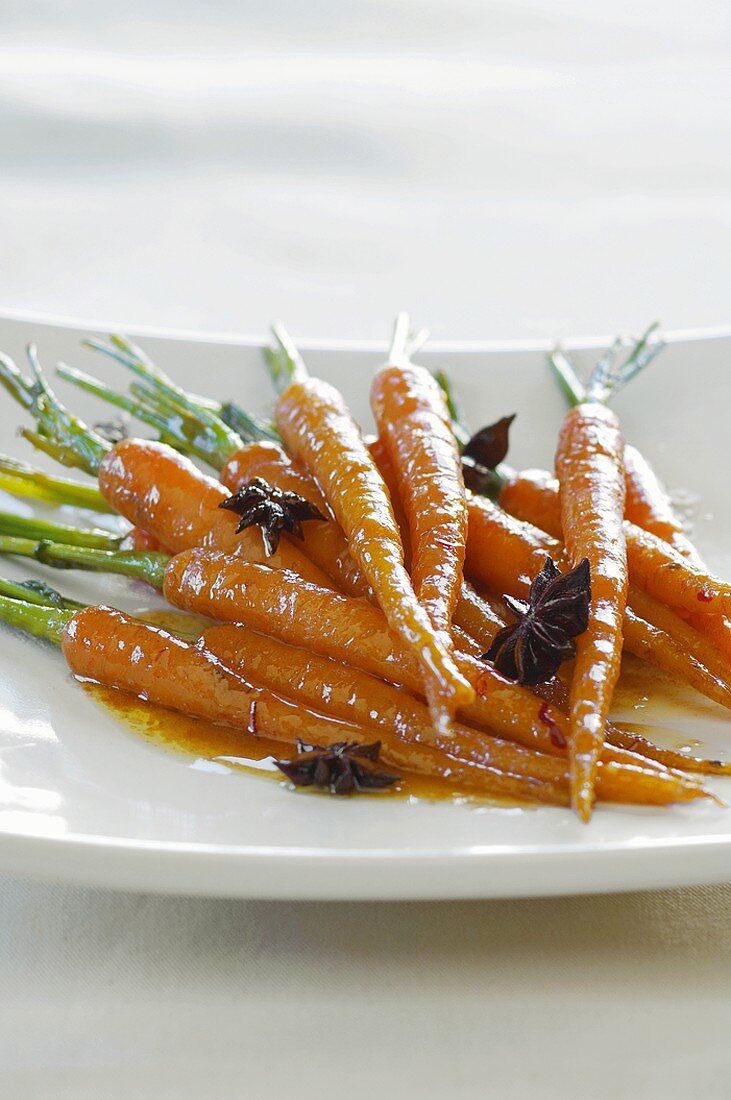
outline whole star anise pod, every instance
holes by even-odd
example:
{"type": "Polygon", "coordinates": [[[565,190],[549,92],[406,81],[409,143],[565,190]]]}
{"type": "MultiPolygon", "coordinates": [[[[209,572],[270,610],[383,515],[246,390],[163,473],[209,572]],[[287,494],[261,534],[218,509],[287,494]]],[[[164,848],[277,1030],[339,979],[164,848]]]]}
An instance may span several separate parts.
{"type": "Polygon", "coordinates": [[[491,661],[498,671],[521,684],[532,685],[551,679],[564,661],[575,656],[576,648],[573,639],[587,629],[591,595],[589,562],[586,558],[570,571],[562,574],[549,557],[531,584],[528,602],[508,596],[503,597],[508,607],[517,616],[517,621],[498,632],[483,659],[491,661]]]}
{"type": "Polygon", "coordinates": [[[316,506],[295,492],[282,490],[271,485],[261,477],[255,477],[232,496],[221,502],[219,507],[233,511],[241,517],[236,529],[237,533],[253,525],[260,526],[267,556],[271,556],[277,550],[282,530],[303,540],[301,522],[308,520],[324,520],[325,518],[316,506]]]}
{"type": "Polygon", "coordinates": [[[380,753],[381,741],[363,745],[356,741],[337,743],[327,746],[306,743],[298,738],[297,743],[298,754],[289,760],[274,760],[275,764],[295,786],[312,786],[327,789],[334,795],[350,794],[355,790],[384,789],[397,781],[400,777],[375,768],[380,753]]]}
{"type": "Polygon", "coordinates": [[[516,415],[511,415],[502,418],[494,423],[483,428],[474,434],[462,448],[462,459],[463,471],[466,487],[477,493],[491,495],[499,486],[499,481],[494,472],[496,468],[507,456],[509,444],[509,429],[516,415]]]}

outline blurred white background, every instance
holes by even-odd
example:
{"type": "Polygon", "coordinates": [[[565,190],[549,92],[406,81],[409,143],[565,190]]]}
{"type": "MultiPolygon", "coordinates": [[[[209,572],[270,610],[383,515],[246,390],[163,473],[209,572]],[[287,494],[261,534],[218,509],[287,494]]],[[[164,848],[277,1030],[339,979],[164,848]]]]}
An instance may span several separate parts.
{"type": "Polygon", "coordinates": [[[297,333],[313,336],[384,338],[395,310],[405,306],[440,337],[481,338],[606,333],[660,317],[671,328],[728,323],[731,262],[729,3],[725,0],[601,0],[229,0],[107,3],[102,0],[1,0],[0,22],[0,307],[142,324],[259,334],[277,314],[297,333]]]}

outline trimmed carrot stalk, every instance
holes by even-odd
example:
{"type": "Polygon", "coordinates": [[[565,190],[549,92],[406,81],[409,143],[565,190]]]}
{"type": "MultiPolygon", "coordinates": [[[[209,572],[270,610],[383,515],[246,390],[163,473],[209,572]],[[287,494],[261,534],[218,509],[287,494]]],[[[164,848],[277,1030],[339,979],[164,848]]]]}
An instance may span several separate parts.
{"type": "Polygon", "coordinates": [[[571,732],[569,748],[572,777],[572,805],[583,820],[588,820],[592,810],[597,765],[601,754],[613,691],[619,674],[622,649],[622,627],[628,586],[626,546],[623,524],[625,494],[624,443],[615,414],[600,404],[589,403],[572,408],[563,420],[555,463],[561,489],[562,526],[569,562],[573,566],[588,558],[591,572],[591,599],[588,629],[576,639],[577,652],[569,702],[571,732]]]}
{"type": "Polygon", "coordinates": [[[460,457],[443,393],[431,374],[423,368],[404,362],[389,365],[378,372],[371,386],[371,403],[381,439],[385,446],[396,474],[400,499],[407,518],[412,549],[411,580],[418,600],[426,610],[435,629],[444,632],[449,630],[461,589],[467,527],[467,509],[460,457]]]}
{"type": "MultiPolygon", "coordinates": [[[[242,677],[264,685],[274,692],[288,694],[312,710],[324,710],[337,719],[372,728],[382,737],[391,738],[394,734],[408,744],[421,745],[424,734],[430,732],[430,717],[427,707],[411,696],[367,674],[252,632],[240,626],[217,626],[206,629],[202,642],[224,665],[242,677]]],[[[455,724],[451,738],[437,738],[434,744],[461,768],[470,764],[545,782],[567,792],[569,775],[566,762],[455,724]]],[[[696,781],[658,771],[646,771],[634,763],[630,766],[611,763],[599,768],[598,796],[609,801],[655,804],[698,797],[702,789],[696,781]]],[[[457,780],[464,786],[464,773],[457,780]]]]}
{"type": "Polygon", "coordinates": [[[199,545],[225,551],[258,562],[269,562],[281,568],[293,570],[314,583],[329,585],[328,577],[291,543],[282,540],[274,555],[267,557],[260,532],[250,528],[236,534],[237,516],[219,507],[230,495],[220,483],[201,473],[194,464],[165,445],[151,441],[123,440],[101,462],[99,468],[99,487],[107,502],[134,526],[142,528],[173,552],[199,545]]]}
{"type": "MultiPolygon", "coordinates": [[[[246,444],[234,453],[221,470],[220,480],[234,494],[255,477],[261,477],[271,485],[286,491],[295,492],[312,503],[325,515],[330,515],[330,509],[316,483],[308,473],[290,460],[281,447],[269,441],[246,444]]],[[[370,589],[366,578],[351,556],[346,539],[340,527],[333,521],[304,524],[302,547],[308,556],[346,594],[354,596],[369,595],[370,589]]]]}
{"type": "Polygon", "coordinates": [[[38,500],[51,505],[69,505],[106,513],[111,511],[95,486],[49,474],[26,463],[4,455],[0,455],[0,489],[16,497],[38,500]]]}
{"type": "Polygon", "coordinates": [[[404,563],[403,546],[386,487],[339,392],[319,379],[305,378],[293,381],[279,398],[276,409],[277,426],[290,452],[313,473],[347,538],[351,554],[364,573],[392,629],[417,656],[423,671],[425,689],[436,728],[445,730],[458,707],[470,701],[474,693],[458,669],[443,637],[433,628],[428,616],[417,600],[404,563]]]}

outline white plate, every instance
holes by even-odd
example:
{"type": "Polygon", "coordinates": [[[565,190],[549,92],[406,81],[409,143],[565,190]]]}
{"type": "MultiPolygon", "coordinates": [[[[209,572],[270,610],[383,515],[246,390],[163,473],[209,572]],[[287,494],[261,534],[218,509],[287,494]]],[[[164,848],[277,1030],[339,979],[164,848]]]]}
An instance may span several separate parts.
{"type": "MultiPolygon", "coordinates": [[[[141,741],[102,710],[73,683],[58,652],[3,628],[0,633],[0,870],[126,888],[210,895],[297,898],[437,898],[567,894],[731,880],[731,811],[700,803],[666,810],[599,808],[589,826],[582,826],[568,811],[549,808],[522,810],[464,804],[295,796],[282,786],[234,771],[222,763],[198,763],[141,741]]],[[[696,497],[696,538],[716,570],[731,576],[731,513],[728,490],[731,334],[677,340],[618,403],[628,438],[640,444],[668,483],[696,497]]],[[[563,406],[538,348],[443,348],[426,359],[447,365],[475,425],[517,409],[512,459],[520,465],[549,463],[563,406]]],[[[257,348],[249,342],[145,334],[145,347],[185,385],[263,409],[271,395],[257,348]]],[[[35,340],[48,367],[59,357],[123,383],[123,372],[79,349],[80,328],[9,319],[0,322],[0,348],[21,359],[25,342],[35,340]]],[[[373,348],[341,347],[308,350],[310,366],[339,385],[365,422],[369,375],[381,358],[373,348]]],[[[150,602],[140,589],[118,579],[86,578],[67,572],[60,585],[71,594],[117,603],[132,610],[150,602]]],[[[731,728],[722,711],[701,705],[677,735],[700,740],[711,752],[724,755],[731,728]]],[[[3,396],[0,402],[0,449],[32,457],[14,433],[24,414],[3,396]]],[[[58,384],[76,408],[98,418],[99,405],[58,384]]],[[[0,572],[23,577],[31,568],[3,561],[0,572]]],[[[717,781],[717,792],[731,797],[731,781],[717,781]]],[[[5,497],[0,507],[31,511],[5,497]]]]}

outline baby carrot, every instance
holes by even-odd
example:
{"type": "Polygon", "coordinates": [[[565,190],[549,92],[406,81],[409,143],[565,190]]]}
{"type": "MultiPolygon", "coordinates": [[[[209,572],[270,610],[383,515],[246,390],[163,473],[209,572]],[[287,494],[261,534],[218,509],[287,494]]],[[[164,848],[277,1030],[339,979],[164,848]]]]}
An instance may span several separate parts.
{"type": "MultiPolygon", "coordinates": [[[[731,614],[731,586],[716,578],[706,570],[696,552],[690,557],[682,553],[672,544],[626,520],[625,528],[628,568],[632,581],[660,601],[693,615],[693,625],[706,633],[706,625],[701,618],[712,617],[717,620],[719,612],[731,614]]],[[[543,471],[529,470],[516,475],[503,486],[500,496],[501,505],[516,518],[539,524],[547,532],[560,538],[560,498],[557,480],[543,471]]],[[[726,627],[716,621],[716,640],[723,643],[726,638],[726,627]]]]}
{"type": "MultiPolygon", "coordinates": [[[[234,453],[221,469],[220,481],[234,493],[256,477],[260,477],[269,484],[282,490],[295,492],[315,505],[324,516],[331,513],[316,483],[308,473],[290,459],[279,445],[268,440],[244,445],[234,453]]],[[[304,525],[302,547],[311,560],[346,594],[355,596],[370,595],[370,589],[366,578],[354,561],[349,551],[347,541],[340,527],[333,520],[304,525]]]]}
{"type": "MultiPolygon", "coordinates": [[[[2,620],[59,644],[72,672],[81,679],[95,681],[180,712],[294,745],[300,736],[326,745],[351,740],[366,742],[373,739],[373,723],[366,727],[321,714],[233,671],[200,641],[194,646],[157,627],[140,622],[110,607],[87,607],[75,612],[40,606],[0,597],[0,616],[2,620]]],[[[483,766],[417,743],[405,743],[392,736],[383,739],[382,758],[384,764],[428,775],[478,794],[562,804],[568,803],[558,768],[555,779],[545,767],[546,778],[532,777],[524,770],[513,775],[488,764],[483,766]]],[[[657,792],[666,801],[700,796],[689,783],[676,792],[667,784],[657,792]]],[[[648,801],[655,789],[648,784],[648,801]]]]}
{"type": "MultiPolygon", "coordinates": [[[[312,710],[324,711],[339,720],[372,728],[389,741],[393,734],[406,743],[420,745],[425,731],[429,731],[430,720],[428,708],[410,695],[356,669],[345,667],[327,658],[296,649],[238,626],[216,626],[208,628],[201,637],[204,644],[227,668],[278,693],[285,693],[312,710]]],[[[455,724],[450,737],[433,742],[457,765],[471,764],[546,782],[568,791],[568,769],[564,761],[494,737],[485,737],[464,726],[455,724]]],[[[610,801],[657,804],[700,796],[702,789],[697,782],[681,776],[625,764],[609,763],[600,766],[597,784],[598,797],[610,801]]],[[[458,774],[457,782],[465,786],[464,774],[458,774]]]]}
{"type": "MultiPolygon", "coordinates": [[[[106,504],[173,550],[196,544],[216,546],[260,560],[264,557],[263,542],[256,531],[248,529],[236,535],[237,518],[218,507],[229,496],[221,485],[200,473],[194,465],[165,444],[145,440],[125,439],[113,446],[70,412],[57,398],[40,367],[35,348],[29,347],[28,354],[34,378],[26,378],[9,358],[0,356],[0,382],[36,421],[36,432],[22,432],[33,444],[64,464],[80,468],[98,479],[101,492],[106,504]]],[[[276,552],[283,567],[298,569],[315,582],[326,582],[326,576],[292,544],[283,541],[276,552]]],[[[235,438],[223,424],[210,428],[216,437],[222,429],[226,439],[235,438]]]]}
{"type": "Polygon", "coordinates": [[[562,527],[570,565],[575,566],[585,557],[589,561],[591,577],[591,600],[588,629],[576,639],[577,651],[569,702],[571,732],[569,747],[572,775],[572,805],[583,820],[588,820],[593,803],[596,766],[600,756],[614,687],[619,674],[622,648],[622,626],[628,585],[626,549],[623,525],[625,490],[623,458],[624,444],[615,415],[605,407],[593,401],[576,407],[566,414],[559,437],[555,464],[561,489],[562,527]]]}
{"type": "Polygon", "coordinates": [[[389,364],[376,374],[371,387],[371,403],[379,432],[396,474],[399,497],[407,519],[412,549],[411,578],[417,598],[427,612],[435,629],[447,633],[460,594],[467,527],[467,512],[461,460],[442,390],[428,371],[407,361],[404,346],[408,322],[402,314],[397,323],[389,364]]]}
{"type": "Polygon", "coordinates": [[[100,462],[98,475],[100,489],[105,500],[134,526],[142,528],[173,552],[197,545],[205,546],[244,556],[249,560],[273,562],[282,568],[292,569],[315,583],[328,583],[327,576],[296,547],[283,539],[273,555],[267,556],[259,531],[251,528],[236,534],[237,516],[219,507],[229,494],[220,483],[201,473],[193,463],[164,444],[148,441],[126,439],[117,444],[100,462]]]}
{"type": "MultiPolygon", "coordinates": [[[[726,705],[729,676],[710,639],[685,624],[677,614],[650,597],[643,599],[640,612],[641,590],[632,585],[624,621],[624,645],[627,651],[684,680],[707,697],[726,705]]],[[[491,590],[524,597],[528,588],[528,578],[536,573],[547,554],[560,564],[564,557],[564,549],[561,543],[524,520],[512,516],[507,518],[490,500],[470,497],[470,519],[467,564],[472,576],[491,590]]],[[[541,485],[539,480],[531,478],[523,483],[531,486],[531,493],[520,497],[521,501],[530,501],[533,487],[541,485]]],[[[525,507],[524,514],[531,515],[530,507],[525,507]]]]}
{"type": "Polygon", "coordinates": [[[458,707],[470,701],[474,693],[459,671],[443,637],[435,629],[417,599],[404,564],[403,546],[385,484],[340,393],[326,382],[310,377],[299,364],[276,404],[276,424],[289,451],[313,473],[348,541],[350,551],[365,575],[390,625],[418,658],[423,671],[425,690],[436,728],[445,730],[458,707]]]}
{"type": "Polygon", "coordinates": [[[731,616],[731,585],[725,583],[687,559],[675,549],[655,535],[634,526],[628,544],[628,553],[631,545],[631,571],[633,581],[657,599],[673,607],[700,614],[719,613],[731,616]]]}
{"type": "MultiPolygon", "coordinates": [[[[66,568],[72,566],[117,572],[143,580],[163,589],[171,603],[186,610],[195,609],[213,618],[241,623],[294,646],[310,648],[323,657],[347,663],[392,683],[401,683],[417,694],[422,688],[419,665],[388,629],[381,612],[365,601],[348,598],[306,583],[297,575],[198,550],[181,554],[173,561],[161,553],[115,553],[43,543],[37,556],[45,563],[66,568]]],[[[464,672],[477,688],[477,698],[463,714],[475,726],[495,727],[508,739],[551,755],[565,755],[568,724],[557,709],[511,683],[485,664],[463,655],[459,658],[464,672]]],[[[618,748],[604,751],[604,762],[638,764],[638,759],[618,748]]],[[[35,547],[31,542],[29,549],[12,545],[7,552],[32,554],[35,547]]]]}
{"type": "Polygon", "coordinates": [[[632,585],[630,586],[629,611],[625,628],[625,636],[636,655],[645,656],[643,649],[647,651],[646,659],[653,660],[652,647],[661,646],[663,650],[663,669],[679,675],[698,691],[726,708],[731,707],[731,688],[728,665],[708,639],[661,602],[632,585]]]}

